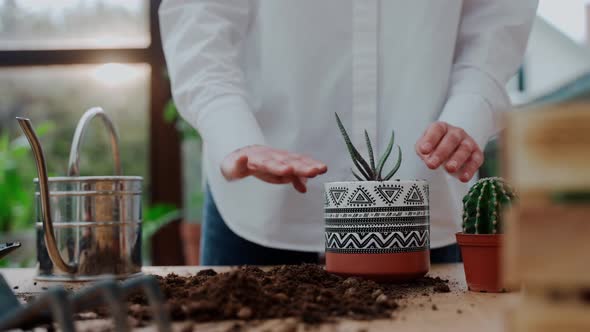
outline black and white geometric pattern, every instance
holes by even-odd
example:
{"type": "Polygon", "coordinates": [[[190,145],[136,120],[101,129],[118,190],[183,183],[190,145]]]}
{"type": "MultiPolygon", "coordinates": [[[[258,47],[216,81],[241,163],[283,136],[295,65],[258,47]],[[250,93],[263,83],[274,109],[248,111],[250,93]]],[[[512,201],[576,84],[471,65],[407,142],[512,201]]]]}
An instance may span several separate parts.
{"type": "Polygon", "coordinates": [[[326,218],[326,227],[344,225],[348,224],[355,225],[367,224],[386,225],[389,227],[394,227],[400,224],[412,224],[429,223],[429,216],[417,216],[373,217],[365,217],[363,214],[362,216],[342,218],[337,217],[335,218],[326,218]]]}
{"type": "Polygon", "coordinates": [[[325,232],[326,244],[326,252],[351,253],[395,253],[416,251],[420,251],[429,247],[429,229],[422,230],[379,232],[362,232],[364,233],[354,232],[350,233],[346,232],[325,232]]]}
{"type": "Polygon", "coordinates": [[[427,201],[429,201],[429,186],[424,184],[422,188],[425,195],[427,201]]]}
{"type": "Polygon", "coordinates": [[[375,205],[375,200],[373,196],[369,193],[366,190],[363,186],[358,186],[355,190],[350,196],[349,200],[348,201],[348,205],[353,206],[370,206],[375,205]]]}
{"type": "Polygon", "coordinates": [[[381,185],[376,187],[375,186],[376,191],[383,201],[389,203],[387,204],[393,205],[397,200],[400,196],[404,188],[400,185],[381,185]]]}
{"type": "Polygon", "coordinates": [[[334,205],[339,206],[344,200],[348,191],[348,189],[344,187],[334,187],[329,190],[329,192],[330,196],[334,205]]]}
{"type": "Polygon", "coordinates": [[[327,182],[325,192],[329,200],[325,205],[326,208],[335,207],[369,207],[392,206],[428,206],[429,195],[427,182],[423,181],[409,181],[371,182],[357,182],[352,182],[348,185],[344,182],[338,182],[333,186],[327,182]]]}
{"type": "Polygon", "coordinates": [[[406,195],[404,199],[405,204],[416,205],[423,205],[425,200],[423,195],[417,185],[412,185],[406,195]]]}
{"type": "Polygon", "coordinates": [[[428,250],[429,246],[429,219],[428,184],[424,181],[388,181],[384,182],[347,182],[329,183],[325,184],[326,200],[324,215],[326,224],[325,236],[327,252],[344,253],[396,253],[428,250]]]}

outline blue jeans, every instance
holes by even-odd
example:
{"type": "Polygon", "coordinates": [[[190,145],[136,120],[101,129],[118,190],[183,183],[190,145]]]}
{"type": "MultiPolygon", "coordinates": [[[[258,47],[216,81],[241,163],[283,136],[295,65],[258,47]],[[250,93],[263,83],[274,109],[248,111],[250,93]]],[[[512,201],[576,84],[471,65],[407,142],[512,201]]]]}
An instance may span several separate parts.
{"type": "MultiPolygon", "coordinates": [[[[314,253],[268,248],[246,240],[242,238],[229,229],[219,212],[209,189],[206,189],[203,217],[200,261],[202,265],[275,265],[309,263],[318,263],[320,254],[314,253]]],[[[459,248],[457,244],[430,250],[431,263],[452,263],[461,261],[459,248]]]]}

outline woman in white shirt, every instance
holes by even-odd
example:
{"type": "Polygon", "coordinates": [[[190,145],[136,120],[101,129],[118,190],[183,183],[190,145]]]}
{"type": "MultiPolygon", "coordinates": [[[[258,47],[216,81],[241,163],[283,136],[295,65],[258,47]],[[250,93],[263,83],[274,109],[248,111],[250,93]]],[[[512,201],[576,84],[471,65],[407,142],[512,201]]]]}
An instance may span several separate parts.
{"type": "Polygon", "coordinates": [[[446,1],[322,0],[164,0],[160,8],[162,37],[175,101],[183,117],[200,131],[205,143],[204,161],[208,185],[203,228],[202,264],[211,265],[298,263],[317,260],[317,252],[323,251],[323,182],[349,180],[351,162],[334,121],[334,112],[338,112],[357,146],[363,150],[363,131],[367,129],[378,152],[383,149],[393,129],[396,133],[396,141],[403,149],[404,161],[397,175],[406,179],[427,179],[430,184],[431,255],[434,262],[459,260],[454,234],[460,230],[461,200],[483,160],[482,149],[498,129],[496,113],[510,107],[504,85],[520,65],[538,0],[450,0],[446,1]]]}

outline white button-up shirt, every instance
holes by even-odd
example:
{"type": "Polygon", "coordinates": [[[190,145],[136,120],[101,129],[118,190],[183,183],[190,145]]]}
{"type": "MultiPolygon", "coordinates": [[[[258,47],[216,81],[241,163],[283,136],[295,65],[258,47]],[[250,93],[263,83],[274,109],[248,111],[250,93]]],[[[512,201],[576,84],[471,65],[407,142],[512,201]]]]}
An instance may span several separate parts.
{"type": "Polygon", "coordinates": [[[460,230],[463,196],[468,187],[442,169],[430,171],[414,152],[414,145],[430,123],[441,120],[464,129],[482,148],[497,129],[495,113],[510,107],[504,85],[520,65],[537,4],[537,0],[381,0],[164,0],[159,10],[164,48],[176,104],[183,117],[199,130],[205,142],[204,159],[210,188],[219,210],[230,229],[245,239],[270,247],[307,251],[323,251],[323,182],[350,180],[352,163],[334,119],[334,112],[338,112],[359,150],[365,151],[363,133],[364,128],[373,136],[374,148],[381,154],[393,129],[403,152],[403,163],[397,175],[402,179],[426,179],[430,185],[431,227],[431,246],[435,248],[454,243],[454,233],[460,230]],[[261,144],[308,155],[327,164],[329,173],[309,181],[307,194],[298,194],[290,185],[271,185],[252,178],[231,182],[224,181],[219,167],[223,158],[234,150],[252,144],[261,144]]]}

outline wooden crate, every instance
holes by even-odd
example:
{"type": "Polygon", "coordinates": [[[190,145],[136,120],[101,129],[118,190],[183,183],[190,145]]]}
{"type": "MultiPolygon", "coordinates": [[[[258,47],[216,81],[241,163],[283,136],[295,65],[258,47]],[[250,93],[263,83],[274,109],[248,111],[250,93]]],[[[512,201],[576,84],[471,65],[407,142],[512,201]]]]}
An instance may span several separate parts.
{"type": "Polygon", "coordinates": [[[505,115],[506,129],[503,139],[503,174],[519,193],[520,201],[507,215],[505,224],[504,275],[506,284],[512,288],[524,283],[538,285],[543,287],[568,285],[585,286],[590,285],[590,201],[590,136],[590,102],[577,101],[511,112],[505,115]]]}
{"type": "Polygon", "coordinates": [[[518,189],[524,191],[557,191],[590,190],[590,102],[579,101],[554,105],[538,107],[528,110],[515,111],[506,113],[504,117],[506,128],[503,139],[503,175],[518,189]]]}
{"type": "Polygon", "coordinates": [[[562,294],[570,294],[574,296],[564,297],[556,300],[551,294],[555,294],[555,290],[541,290],[537,291],[525,290],[523,298],[515,310],[511,310],[507,320],[508,326],[508,330],[512,332],[575,332],[590,331],[590,304],[580,301],[573,289],[569,291],[565,290],[560,292],[562,294]]]}
{"type": "Polygon", "coordinates": [[[549,194],[521,193],[520,202],[506,213],[505,222],[505,240],[503,250],[503,274],[506,285],[510,287],[516,287],[523,283],[535,287],[590,287],[590,204],[573,204],[557,203],[552,201],[549,194]]]}

